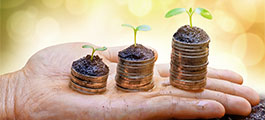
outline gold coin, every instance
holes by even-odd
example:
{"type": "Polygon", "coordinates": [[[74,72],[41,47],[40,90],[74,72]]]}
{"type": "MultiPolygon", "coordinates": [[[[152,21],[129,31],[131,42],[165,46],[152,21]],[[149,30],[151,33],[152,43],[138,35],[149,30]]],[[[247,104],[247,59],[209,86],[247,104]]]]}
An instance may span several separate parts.
{"type": "Polygon", "coordinates": [[[153,82],[151,82],[151,83],[141,87],[139,87],[135,89],[126,88],[126,87],[118,85],[119,84],[116,84],[116,88],[119,90],[127,92],[136,92],[143,91],[147,91],[151,90],[154,86],[153,82]]]}
{"type": "Polygon", "coordinates": [[[170,84],[175,87],[178,88],[186,90],[191,90],[195,91],[204,89],[204,88],[206,84],[206,79],[205,79],[198,81],[181,80],[177,80],[172,78],[171,76],[170,79],[170,84]]]}
{"type": "Polygon", "coordinates": [[[152,81],[147,82],[149,83],[141,84],[129,84],[116,82],[116,84],[125,88],[134,89],[138,89],[136,88],[142,87],[146,85],[151,83],[152,81]]]}
{"type": "Polygon", "coordinates": [[[71,68],[71,74],[77,78],[81,79],[86,81],[99,83],[102,82],[106,82],[108,77],[108,74],[101,76],[91,76],[82,74],[77,72],[75,69],[71,68]]]}
{"type": "Polygon", "coordinates": [[[106,87],[106,84],[107,82],[98,83],[87,81],[82,80],[73,76],[72,74],[71,77],[71,81],[81,86],[91,88],[102,88],[106,87]]]}
{"type": "Polygon", "coordinates": [[[118,79],[117,77],[116,82],[116,83],[130,85],[141,85],[139,86],[144,85],[150,83],[152,80],[152,78],[144,80],[132,80],[118,79]]]}
{"type": "Polygon", "coordinates": [[[98,94],[102,93],[106,91],[106,87],[98,89],[89,88],[83,87],[71,81],[69,83],[69,87],[78,92],[84,94],[98,94]]]}
{"type": "Polygon", "coordinates": [[[151,73],[147,75],[132,76],[120,74],[118,73],[117,72],[115,80],[116,79],[118,79],[132,81],[144,81],[152,79],[153,75],[153,73],[151,73]]]}
{"type": "Polygon", "coordinates": [[[119,64],[121,64],[127,66],[142,66],[154,64],[154,63],[156,60],[155,56],[152,57],[152,58],[145,60],[133,61],[135,60],[127,60],[119,57],[119,64]]]}
{"type": "Polygon", "coordinates": [[[154,64],[151,65],[153,66],[148,66],[140,68],[138,67],[133,67],[131,68],[127,66],[121,66],[119,63],[117,67],[118,68],[117,71],[117,75],[119,72],[119,74],[131,76],[147,75],[153,72],[153,68],[154,64]]]}

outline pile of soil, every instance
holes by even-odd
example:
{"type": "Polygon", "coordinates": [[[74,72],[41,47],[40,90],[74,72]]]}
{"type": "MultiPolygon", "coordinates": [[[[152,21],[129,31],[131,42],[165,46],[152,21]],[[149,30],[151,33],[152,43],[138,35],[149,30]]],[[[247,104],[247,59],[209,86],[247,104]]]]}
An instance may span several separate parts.
{"type": "Polygon", "coordinates": [[[132,45],[125,49],[119,52],[118,56],[121,58],[128,60],[138,61],[139,60],[146,60],[151,58],[154,57],[154,52],[150,49],[149,49],[144,46],[140,44],[136,44],[136,46],[132,45]]]}
{"type": "Polygon", "coordinates": [[[86,57],[80,58],[80,59],[73,62],[72,67],[75,70],[79,73],[86,75],[95,76],[99,76],[106,75],[109,71],[109,69],[107,65],[105,64],[104,63],[101,58],[97,55],[93,56],[93,60],[91,62],[91,55],[87,55],[86,57]]]}
{"type": "Polygon", "coordinates": [[[265,98],[261,99],[260,103],[257,105],[253,107],[252,106],[252,110],[251,114],[245,117],[243,116],[230,115],[226,115],[223,117],[219,119],[212,119],[215,120],[265,120],[265,98]]]}
{"type": "Polygon", "coordinates": [[[185,25],[178,29],[178,30],[173,36],[176,40],[186,43],[198,43],[206,41],[210,38],[209,37],[205,31],[195,26],[192,27],[192,29],[189,25],[185,25]]]}

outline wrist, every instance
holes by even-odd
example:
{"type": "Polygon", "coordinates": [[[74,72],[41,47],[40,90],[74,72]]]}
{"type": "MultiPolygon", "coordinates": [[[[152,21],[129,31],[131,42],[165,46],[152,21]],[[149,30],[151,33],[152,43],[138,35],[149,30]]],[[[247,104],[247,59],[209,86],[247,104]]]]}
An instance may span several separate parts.
{"type": "Polygon", "coordinates": [[[0,119],[14,119],[15,117],[15,108],[17,88],[18,80],[20,76],[21,78],[22,73],[21,71],[17,71],[17,72],[5,74],[0,76],[0,119]]]}

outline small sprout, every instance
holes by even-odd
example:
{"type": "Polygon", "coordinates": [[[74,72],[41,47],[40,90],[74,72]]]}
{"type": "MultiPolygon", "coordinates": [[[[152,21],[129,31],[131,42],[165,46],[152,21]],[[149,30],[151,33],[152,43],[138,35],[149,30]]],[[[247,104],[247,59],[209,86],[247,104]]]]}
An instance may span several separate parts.
{"type": "Polygon", "coordinates": [[[97,51],[105,51],[107,48],[105,46],[100,48],[95,48],[89,45],[83,45],[82,48],[92,48],[91,61],[93,60],[94,53],[97,51]]]}
{"type": "Polygon", "coordinates": [[[192,16],[194,12],[195,12],[205,18],[211,20],[212,18],[212,16],[209,11],[203,8],[197,8],[194,10],[193,11],[191,7],[188,11],[184,8],[176,8],[174,9],[173,9],[166,13],[165,17],[168,18],[178,14],[182,13],[186,11],[187,14],[189,15],[190,25],[192,28],[192,16]]]}
{"type": "Polygon", "coordinates": [[[134,31],[134,45],[136,48],[136,37],[137,31],[147,31],[151,30],[151,27],[147,25],[141,25],[136,27],[136,28],[131,25],[127,24],[122,24],[123,27],[129,27],[133,29],[134,31]]]}

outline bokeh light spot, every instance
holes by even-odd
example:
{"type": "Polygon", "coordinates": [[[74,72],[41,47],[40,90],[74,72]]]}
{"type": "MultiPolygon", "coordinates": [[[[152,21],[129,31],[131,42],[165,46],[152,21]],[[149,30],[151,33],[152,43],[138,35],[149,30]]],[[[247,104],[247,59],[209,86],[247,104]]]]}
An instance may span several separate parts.
{"type": "Polygon", "coordinates": [[[65,2],[67,10],[72,14],[76,15],[80,15],[83,14],[88,11],[89,7],[89,0],[66,0],[66,4],[65,2]]]}
{"type": "Polygon", "coordinates": [[[172,5],[173,1],[174,0],[157,0],[156,3],[157,1],[161,8],[162,7],[164,9],[168,10],[170,5],[172,5]]]}
{"type": "Polygon", "coordinates": [[[247,34],[242,34],[237,37],[234,42],[232,48],[232,53],[236,56],[240,57],[244,62],[245,64],[249,66],[258,64],[262,59],[264,56],[265,52],[265,48],[263,40],[258,36],[252,33],[245,33],[247,34]]]}
{"type": "MultiPolygon", "coordinates": [[[[247,30],[255,23],[257,14],[257,1],[255,0],[228,0],[226,1],[227,7],[227,13],[232,13],[233,17],[235,17],[237,22],[239,22],[245,30],[245,31],[247,30]]],[[[263,6],[264,8],[264,5],[263,6]]]]}
{"type": "Polygon", "coordinates": [[[193,8],[195,1],[196,0],[177,0],[180,2],[180,6],[181,6],[187,9],[191,8],[195,9],[193,8]]]}
{"type": "Polygon", "coordinates": [[[60,32],[60,27],[56,20],[50,17],[47,17],[43,18],[39,21],[38,22],[36,26],[36,33],[40,40],[50,41],[54,41],[58,39],[60,35],[61,31],[60,32]]]}
{"type": "Polygon", "coordinates": [[[62,5],[63,1],[64,0],[42,0],[42,3],[46,6],[50,8],[56,8],[62,5]]]}
{"type": "Polygon", "coordinates": [[[124,5],[128,3],[128,0],[114,0],[120,5],[124,5]]]}
{"type": "Polygon", "coordinates": [[[128,5],[130,12],[137,16],[143,16],[147,14],[151,11],[152,7],[152,1],[150,0],[129,0],[128,5]]]}
{"type": "Polygon", "coordinates": [[[25,11],[20,11],[16,12],[9,17],[7,21],[7,28],[8,34],[10,37],[14,39],[24,37],[22,38],[26,37],[32,33],[34,33],[33,32],[35,28],[35,16],[29,12],[25,11]]]}
{"type": "Polygon", "coordinates": [[[236,38],[233,43],[232,47],[232,51],[233,55],[237,56],[243,60],[244,57],[246,53],[247,45],[247,41],[246,34],[242,34],[237,37],[236,38]]]}
{"type": "Polygon", "coordinates": [[[25,0],[1,0],[0,3],[0,8],[13,8],[18,6],[25,2],[25,0]]]}
{"type": "Polygon", "coordinates": [[[30,6],[25,10],[34,16],[37,16],[39,12],[38,8],[37,8],[34,6],[30,6]]]}
{"type": "Polygon", "coordinates": [[[264,56],[265,52],[265,48],[263,40],[258,36],[252,33],[247,33],[243,35],[247,41],[246,43],[247,45],[245,53],[243,60],[245,64],[249,66],[258,64],[262,59],[264,56]]]}
{"type": "Polygon", "coordinates": [[[256,4],[255,8],[256,6],[256,13],[257,11],[256,16],[256,22],[263,22],[264,24],[265,20],[265,15],[264,17],[265,13],[264,14],[265,10],[265,6],[264,8],[265,4],[265,0],[255,0],[256,4]]]}
{"type": "Polygon", "coordinates": [[[219,10],[215,10],[213,13],[214,17],[214,22],[215,20],[217,24],[223,31],[233,33],[241,33],[245,31],[240,23],[238,22],[237,21],[232,15],[230,15],[227,13],[223,11],[219,10]]]}
{"type": "Polygon", "coordinates": [[[226,69],[234,71],[240,74],[245,80],[247,77],[247,71],[246,67],[243,62],[239,57],[235,56],[232,54],[227,53],[223,52],[219,52],[221,53],[214,53],[217,55],[210,55],[209,58],[209,66],[215,68],[222,69],[226,69]]]}
{"type": "Polygon", "coordinates": [[[256,17],[256,0],[231,0],[232,5],[233,9],[236,13],[238,15],[242,18],[241,19],[247,20],[249,22],[253,23],[255,21],[256,17]]]}

